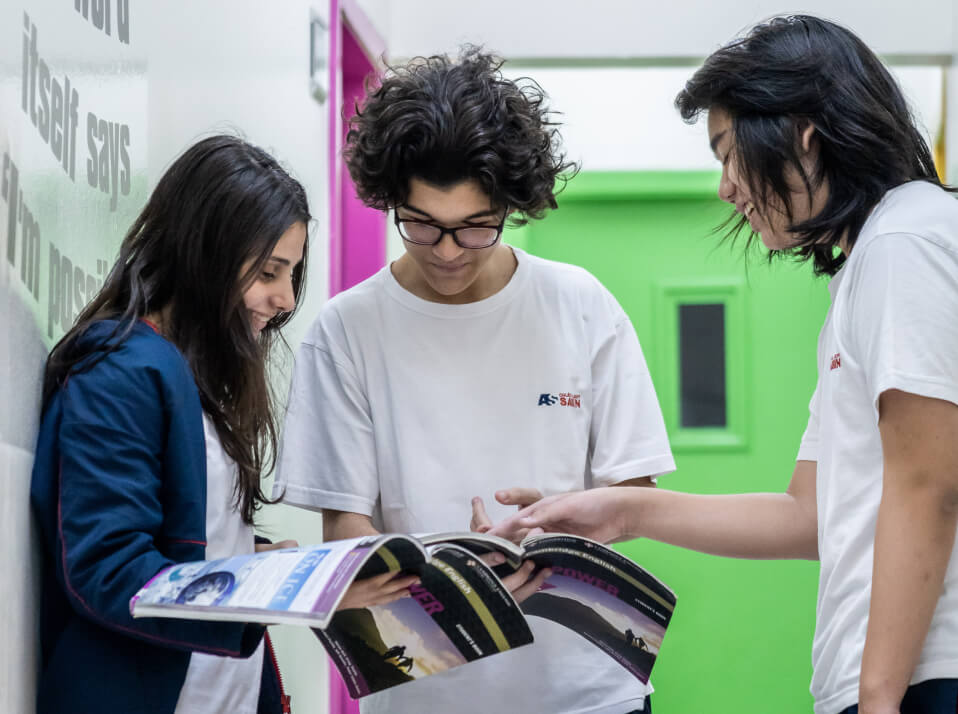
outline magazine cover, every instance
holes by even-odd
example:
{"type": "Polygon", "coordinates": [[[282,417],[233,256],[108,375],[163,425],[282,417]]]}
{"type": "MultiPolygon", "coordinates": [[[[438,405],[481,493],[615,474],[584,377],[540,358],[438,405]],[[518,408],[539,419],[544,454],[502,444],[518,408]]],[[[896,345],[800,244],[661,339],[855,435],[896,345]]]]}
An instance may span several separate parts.
{"type": "Polygon", "coordinates": [[[269,551],[215,560],[179,564],[163,570],[147,583],[131,600],[130,609],[134,617],[153,616],[274,623],[303,624],[324,627],[348,588],[367,561],[380,551],[389,558],[391,571],[411,570],[425,562],[427,556],[421,545],[407,536],[392,535],[334,541],[314,546],[269,551]]]}

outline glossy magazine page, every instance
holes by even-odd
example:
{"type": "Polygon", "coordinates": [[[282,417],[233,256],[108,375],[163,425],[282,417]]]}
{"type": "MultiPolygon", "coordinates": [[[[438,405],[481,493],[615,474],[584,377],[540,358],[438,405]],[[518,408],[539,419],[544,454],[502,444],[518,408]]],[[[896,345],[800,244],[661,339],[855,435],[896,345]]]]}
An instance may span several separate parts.
{"type": "Polygon", "coordinates": [[[538,591],[523,602],[522,609],[526,614],[545,618],[563,625],[580,634],[618,662],[643,683],[647,683],[673,612],[676,600],[674,593],[659,580],[629,559],[604,545],[576,536],[546,535],[524,540],[526,558],[534,561],[538,568],[552,568],[552,574],[538,591]]]}
{"type": "MultiPolygon", "coordinates": [[[[356,698],[530,643],[534,639],[521,611],[508,591],[491,570],[472,553],[452,545],[440,545],[430,549],[431,561],[416,569],[422,582],[411,589],[412,596],[386,605],[338,612],[325,630],[314,630],[342,674],[350,695],[356,698]]],[[[373,557],[359,577],[374,575],[384,567],[373,557]]]]}
{"type": "Polygon", "coordinates": [[[393,571],[412,569],[425,561],[424,549],[414,540],[403,534],[333,541],[320,545],[264,552],[209,561],[200,561],[177,564],[158,573],[131,599],[130,608],[133,616],[296,624],[324,627],[344,594],[364,565],[378,551],[385,553],[393,571]]]}

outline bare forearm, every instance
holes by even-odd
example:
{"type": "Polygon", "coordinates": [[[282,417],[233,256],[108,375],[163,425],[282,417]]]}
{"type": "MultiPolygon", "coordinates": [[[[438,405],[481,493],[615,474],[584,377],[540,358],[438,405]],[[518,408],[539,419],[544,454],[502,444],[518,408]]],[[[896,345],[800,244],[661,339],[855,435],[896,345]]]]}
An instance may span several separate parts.
{"type": "Polygon", "coordinates": [[[643,490],[636,508],[629,509],[626,527],[629,536],[650,538],[682,547],[720,556],[757,559],[818,559],[817,526],[814,516],[790,494],[759,493],[754,494],[712,495],[690,494],[659,489],[643,490]]]}
{"type": "Polygon", "coordinates": [[[883,705],[893,706],[902,699],[919,658],[935,608],[942,592],[945,574],[954,543],[958,518],[952,488],[946,493],[936,486],[909,489],[893,487],[896,479],[890,479],[883,495],[877,522],[870,612],[861,673],[861,704],[868,709],[874,701],[878,712],[883,705]]]}
{"type": "Polygon", "coordinates": [[[339,540],[370,535],[378,535],[379,531],[372,525],[371,517],[365,515],[349,512],[323,509],[323,541],[339,540]]]}
{"type": "Polygon", "coordinates": [[[958,443],[953,436],[958,432],[958,404],[896,390],[888,390],[880,395],[879,418],[883,461],[882,492],[875,532],[871,600],[860,682],[860,711],[864,714],[897,712],[922,650],[938,600],[942,596],[945,572],[952,552],[958,520],[958,443]]]}

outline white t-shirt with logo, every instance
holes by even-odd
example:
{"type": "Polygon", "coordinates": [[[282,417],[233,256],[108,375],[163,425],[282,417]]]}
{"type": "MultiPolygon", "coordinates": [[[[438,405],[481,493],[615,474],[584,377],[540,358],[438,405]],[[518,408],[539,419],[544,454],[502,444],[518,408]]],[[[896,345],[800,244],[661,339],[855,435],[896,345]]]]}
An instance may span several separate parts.
{"type": "MultiPolygon", "coordinates": [[[[192,653],[186,678],[180,693],[174,714],[256,714],[262,675],[264,645],[262,641],[251,657],[244,659],[197,653],[192,653]]],[[[210,560],[252,553],[256,547],[253,527],[243,522],[241,515],[235,508],[234,490],[237,474],[235,462],[228,456],[222,446],[212,421],[204,413],[204,426],[207,467],[206,559],[210,560]]]]}
{"type": "MultiPolygon", "coordinates": [[[[861,660],[866,634],[870,600],[875,529],[882,490],[883,461],[878,422],[878,397],[891,388],[958,404],[958,200],[927,182],[912,182],[888,192],[869,217],[844,267],[830,282],[832,304],[818,340],[819,377],[798,459],[817,462],[818,539],[821,567],[813,657],[814,673],[811,685],[816,714],[833,714],[857,702],[861,660]]],[[[952,553],[945,582],[912,682],[958,677],[958,549],[952,553]]]]}
{"type": "MultiPolygon", "coordinates": [[[[294,504],[370,515],[382,530],[415,533],[469,529],[472,496],[481,496],[494,522],[515,511],[495,503],[494,491],[515,486],[538,488],[544,495],[612,484],[623,480],[666,473],[675,469],[661,413],[640,346],[630,321],[611,294],[584,269],[534,257],[513,248],[519,265],[507,286],[489,298],[465,305],[447,305],[422,300],[398,285],[389,268],[330,300],[312,325],[297,356],[275,490],[294,504]]],[[[453,711],[463,714],[497,712],[598,713],[620,714],[641,707],[647,688],[579,635],[539,618],[530,618],[536,643],[362,699],[362,712],[453,711]]]]}

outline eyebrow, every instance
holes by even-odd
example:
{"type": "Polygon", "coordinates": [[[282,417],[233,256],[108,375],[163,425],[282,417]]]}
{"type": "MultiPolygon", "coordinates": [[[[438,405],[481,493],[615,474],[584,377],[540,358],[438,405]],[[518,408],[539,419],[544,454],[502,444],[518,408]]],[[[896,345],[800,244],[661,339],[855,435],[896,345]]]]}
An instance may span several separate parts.
{"type": "Polygon", "coordinates": [[[292,263],[287,259],[276,256],[270,256],[266,262],[270,262],[279,263],[286,266],[288,266],[292,263]]]}
{"type": "Polygon", "coordinates": [[[722,138],[727,134],[727,130],[723,130],[716,134],[710,141],[710,147],[714,155],[717,149],[717,145],[722,138]]]}
{"type": "MultiPolygon", "coordinates": [[[[499,210],[495,209],[490,209],[478,212],[465,217],[461,221],[468,222],[487,217],[493,217],[498,218],[499,210]]],[[[434,221],[436,220],[432,215],[425,211],[409,204],[404,204],[404,205],[396,208],[403,208],[412,211],[428,218],[434,221]]]]}

